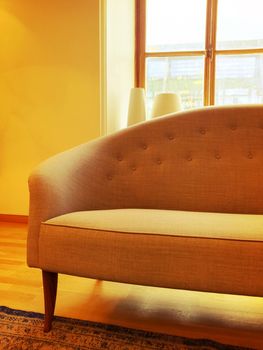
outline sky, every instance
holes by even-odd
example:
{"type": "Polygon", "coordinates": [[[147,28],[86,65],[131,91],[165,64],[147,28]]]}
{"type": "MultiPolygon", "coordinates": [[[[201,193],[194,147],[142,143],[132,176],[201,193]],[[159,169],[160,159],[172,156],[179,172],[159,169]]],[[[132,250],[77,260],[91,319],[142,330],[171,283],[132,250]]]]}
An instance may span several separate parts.
{"type": "MultiPolygon", "coordinates": [[[[147,46],[162,44],[165,45],[178,44],[190,42],[200,43],[200,49],[204,49],[205,32],[206,0],[147,0],[147,46]]],[[[218,0],[218,14],[217,41],[263,39],[263,22],[262,18],[263,8],[263,0],[218,0]]]]}

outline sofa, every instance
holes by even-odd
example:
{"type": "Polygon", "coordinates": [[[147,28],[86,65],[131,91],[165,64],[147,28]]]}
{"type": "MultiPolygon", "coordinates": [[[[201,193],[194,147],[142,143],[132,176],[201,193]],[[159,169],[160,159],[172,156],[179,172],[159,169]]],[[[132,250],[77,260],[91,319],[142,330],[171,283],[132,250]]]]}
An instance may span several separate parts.
{"type": "Polygon", "coordinates": [[[55,306],[58,274],[66,274],[96,279],[142,285],[209,292],[226,293],[256,296],[263,296],[263,105],[208,107],[179,112],[141,123],[81,145],[57,155],[45,161],[34,170],[29,178],[30,204],[27,256],[28,266],[42,269],[45,305],[45,331],[50,331],[55,306]]]}

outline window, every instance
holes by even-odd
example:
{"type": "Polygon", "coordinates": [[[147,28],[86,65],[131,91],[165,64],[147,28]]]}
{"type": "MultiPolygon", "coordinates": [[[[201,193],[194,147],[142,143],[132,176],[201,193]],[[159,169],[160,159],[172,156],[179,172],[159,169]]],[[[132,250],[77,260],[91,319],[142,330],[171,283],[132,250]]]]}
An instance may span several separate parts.
{"type": "Polygon", "coordinates": [[[262,22],[263,0],[137,0],[137,5],[136,64],[136,85],[146,88],[148,107],[150,108],[154,97],[157,93],[165,91],[174,91],[181,95],[182,102],[184,109],[216,104],[263,103],[263,27],[262,22]]]}

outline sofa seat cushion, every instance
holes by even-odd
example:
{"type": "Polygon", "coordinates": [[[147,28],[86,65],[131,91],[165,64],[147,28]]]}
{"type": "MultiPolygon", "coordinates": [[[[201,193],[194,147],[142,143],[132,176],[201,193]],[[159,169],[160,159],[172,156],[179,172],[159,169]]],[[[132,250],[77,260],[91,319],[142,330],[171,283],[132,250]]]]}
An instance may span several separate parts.
{"type": "Polygon", "coordinates": [[[44,225],[52,225],[66,227],[73,227],[83,229],[122,232],[144,234],[166,235],[192,237],[218,238],[223,239],[246,240],[263,241],[263,215],[214,213],[206,212],[199,212],[147,209],[116,209],[114,210],[103,210],[75,212],[59,216],[46,221],[44,225]]]}
{"type": "Polygon", "coordinates": [[[262,243],[263,229],[263,217],[258,215],[240,215],[205,213],[199,213],[159,210],[129,209],[90,211],[72,213],[53,218],[41,224],[39,240],[39,267],[44,270],[104,280],[144,285],[214,292],[262,295],[263,285],[263,278],[259,278],[263,273],[263,247],[262,243]]]}

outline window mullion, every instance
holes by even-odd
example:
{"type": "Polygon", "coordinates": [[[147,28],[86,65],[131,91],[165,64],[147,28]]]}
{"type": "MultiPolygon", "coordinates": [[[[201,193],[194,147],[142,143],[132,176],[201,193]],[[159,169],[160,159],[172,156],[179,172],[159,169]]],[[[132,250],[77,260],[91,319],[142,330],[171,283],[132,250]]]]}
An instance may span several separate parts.
{"type": "Polygon", "coordinates": [[[210,56],[210,37],[211,29],[210,31],[211,25],[211,4],[212,0],[207,0],[206,19],[206,28],[205,49],[205,53],[206,51],[205,58],[204,81],[204,105],[206,106],[210,104],[210,56]]]}
{"type": "Polygon", "coordinates": [[[205,58],[205,66],[204,89],[204,105],[214,105],[215,83],[215,61],[216,39],[216,31],[217,9],[217,0],[207,0],[206,28],[206,32],[205,49],[206,53],[205,58]]]}
{"type": "Polygon", "coordinates": [[[135,87],[145,87],[145,62],[146,58],[145,54],[146,46],[146,0],[135,0],[135,87]]]}
{"type": "Polygon", "coordinates": [[[212,17],[211,21],[212,25],[211,30],[212,30],[211,35],[211,60],[210,58],[211,64],[211,71],[210,78],[211,82],[210,87],[210,104],[214,106],[215,98],[215,88],[216,58],[216,40],[217,20],[217,10],[218,0],[212,0],[212,17]]]}

